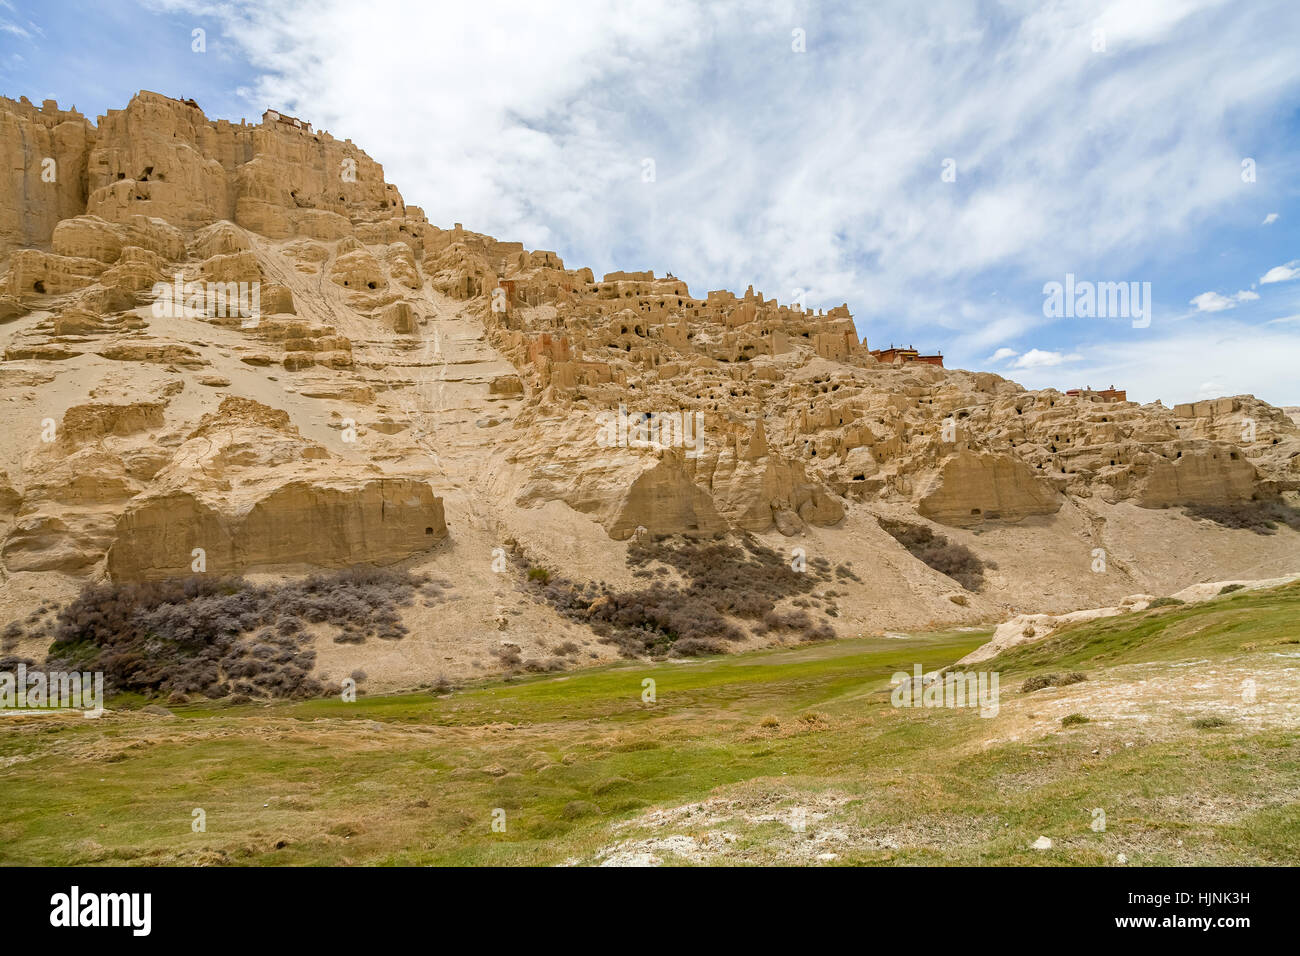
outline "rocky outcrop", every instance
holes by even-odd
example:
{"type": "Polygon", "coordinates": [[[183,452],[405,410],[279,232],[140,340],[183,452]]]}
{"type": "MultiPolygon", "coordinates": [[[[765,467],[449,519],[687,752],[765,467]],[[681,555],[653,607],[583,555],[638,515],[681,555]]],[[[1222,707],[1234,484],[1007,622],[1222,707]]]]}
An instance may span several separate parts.
{"type": "MultiPolygon", "coordinates": [[[[188,572],[200,547],[210,570],[395,561],[437,546],[448,534],[439,488],[467,507],[477,532],[516,520],[592,519],[605,548],[639,533],[708,535],[734,531],[825,539],[868,513],[998,533],[1101,534],[1087,507],[1213,505],[1294,496],[1300,489],[1300,429],[1287,414],[1247,395],[1168,407],[1024,388],[997,375],[877,360],[859,337],[847,305],[820,311],[778,302],[752,289],[693,296],[685,281],[648,270],[594,274],[544,250],[426,221],[353,143],[272,120],[254,125],[207,119],[195,103],[144,92],[92,124],[74,111],[1,99],[0,318],[5,330],[3,391],[25,436],[2,448],[12,504],[0,551],[7,569],[137,577],[188,572]],[[210,298],[247,286],[257,314],[206,307],[210,298]],[[44,421],[60,423],[53,442],[34,433],[44,421]]],[[[1093,542],[1071,539],[1070,546],[1086,555],[1093,542]]]]}
{"type": "Polygon", "coordinates": [[[167,492],[133,501],[114,528],[114,541],[108,553],[108,570],[115,580],[184,575],[199,569],[199,558],[208,572],[233,573],[271,566],[298,564],[331,567],[391,563],[436,546],[447,534],[442,503],[427,483],[412,479],[374,479],[340,486],[293,481],[276,488],[241,514],[229,514],[218,501],[206,501],[186,491],[167,492]]]}
{"type": "Polygon", "coordinates": [[[391,563],[437,546],[448,535],[442,503],[428,482],[414,476],[377,474],[376,469],[337,458],[321,445],[303,438],[286,413],[248,399],[228,397],[181,440],[166,435],[168,400],[80,404],[67,409],[53,437],[29,455],[24,467],[31,479],[21,493],[13,491],[14,524],[4,541],[3,558],[9,571],[85,572],[102,563],[116,580],[208,571],[235,572],[276,565],[343,566],[391,563]]]}
{"type": "Polygon", "coordinates": [[[167,403],[160,402],[137,402],[121,404],[87,404],[70,407],[64,414],[62,425],[57,434],[59,439],[74,445],[79,445],[111,435],[122,436],[160,428],[164,425],[163,413],[167,403]]]}
{"type": "Polygon", "coordinates": [[[132,500],[116,524],[108,557],[108,570],[116,579],[189,573],[199,547],[209,569],[233,572],[271,565],[302,564],[338,567],[361,563],[388,564],[437,545],[448,535],[441,501],[427,482],[411,476],[379,476],[371,469],[337,458],[321,445],[303,438],[285,412],[240,397],[228,397],[199,423],[155,477],[149,491],[132,500]]]}
{"type": "Polygon", "coordinates": [[[86,201],[86,160],[96,129],[77,110],[60,110],[54,101],[48,99],[39,109],[24,97],[17,101],[0,97],[0,167],[7,179],[0,193],[0,260],[12,249],[47,246],[58,222],[84,213],[86,201]]]}
{"type": "Polygon", "coordinates": [[[1032,515],[1056,514],[1062,504],[1061,494],[1025,463],[1011,456],[965,451],[948,458],[930,481],[917,502],[918,513],[939,523],[957,526],[970,526],[993,520],[1017,521],[1032,515]]]}
{"type": "Polygon", "coordinates": [[[1249,500],[1259,492],[1257,469],[1238,451],[1225,446],[1217,446],[1184,453],[1172,461],[1161,459],[1154,460],[1137,483],[1135,498],[1143,507],[1166,507],[1176,505],[1221,505],[1249,500]]]}
{"type": "Polygon", "coordinates": [[[7,248],[42,247],[49,243],[59,222],[87,214],[112,223],[127,223],[141,214],[189,230],[225,220],[274,239],[298,235],[334,240],[354,232],[353,219],[404,217],[406,208],[394,186],[384,182],[382,169],[360,150],[325,133],[207,119],[197,104],[142,90],[125,109],[111,110],[93,126],[76,110],[60,110],[52,100],[37,108],[26,100],[0,99],[0,126],[3,167],[18,178],[0,199],[0,258],[7,248]]]}

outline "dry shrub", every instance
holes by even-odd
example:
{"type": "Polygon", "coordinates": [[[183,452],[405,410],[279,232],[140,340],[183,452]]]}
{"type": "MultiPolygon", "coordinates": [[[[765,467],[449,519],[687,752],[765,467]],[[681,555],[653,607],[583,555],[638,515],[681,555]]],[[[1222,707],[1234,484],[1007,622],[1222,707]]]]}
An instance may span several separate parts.
{"type": "Polygon", "coordinates": [[[1300,509],[1278,500],[1244,502],[1226,505],[1199,505],[1186,507],[1185,512],[1191,517],[1212,521],[1226,528],[1250,530],[1258,534],[1274,534],[1280,524],[1300,531],[1300,509]]]}
{"type": "Polygon", "coordinates": [[[1052,673],[1034,676],[1024,681],[1021,687],[1021,693],[1028,693],[1048,687],[1068,686],[1088,679],[1085,673],[1079,672],[1070,672],[1068,673],[1052,673]]]}
{"type": "Polygon", "coordinates": [[[983,586],[983,573],[987,565],[972,551],[964,545],[954,542],[924,526],[885,519],[879,519],[880,526],[920,561],[956,581],[969,591],[977,591],[983,586]]]}
{"type": "Polygon", "coordinates": [[[796,631],[806,639],[832,639],[836,634],[828,623],[816,624],[804,610],[782,613],[775,608],[782,599],[809,596],[817,587],[832,580],[831,563],[821,556],[808,559],[805,571],[795,571],[784,556],[743,532],[733,541],[723,534],[706,541],[677,535],[632,541],[626,559],[633,572],[648,571],[646,586],[623,592],[603,583],[575,583],[552,571],[543,581],[527,571],[534,566],[515,544],[511,554],[528,590],[567,617],[590,627],[603,642],[615,645],[625,657],[670,653],[681,656],[724,653],[728,643],[745,639],[746,633],[737,620],[755,622],[754,633],[776,630],[796,631]],[[665,581],[667,568],[676,571],[682,585],[665,581]]]}
{"type": "Polygon", "coordinates": [[[199,575],[148,582],[90,585],[59,612],[47,665],[104,672],[110,690],[220,697],[234,692],[252,698],[318,696],[324,687],[309,675],[316,661],[304,623],[334,628],[338,643],[362,643],[369,637],[397,640],[406,633],[397,608],[410,604],[414,589],[428,584],[404,571],[358,567],[271,585],[255,585],[242,578],[199,575]]]}

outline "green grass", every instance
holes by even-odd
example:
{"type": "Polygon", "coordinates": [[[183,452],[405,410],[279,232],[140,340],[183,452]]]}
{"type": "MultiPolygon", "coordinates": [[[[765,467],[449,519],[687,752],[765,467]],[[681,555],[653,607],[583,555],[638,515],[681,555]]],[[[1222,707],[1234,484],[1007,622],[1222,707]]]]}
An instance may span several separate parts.
{"type": "MultiPolygon", "coordinates": [[[[727,831],[735,840],[716,862],[814,862],[813,848],[836,853],[834,863],[1104,864],[1123,851],[1133,864],[1283,863],[1300,861],[1300,747],[1293,729],[1239,723],[1199,730],[1189,714],[1170,715],[1161,734],[1110,720],[1090,706],[1086,725],[1028,730],[1030,716],[1055,694],[1087,691],[1116,665],[1234,657],[1281,669],[1287,662],[1273,654],[1300,618],[1300,588],[1291,587],[1093,622],[1010,652],[982,668],[1002,671],[1002,713],[986,721],[973,710],[893,708],[888,693],[889,675],[920,662],[927,671],[946,666],[987,640],[988,632],[941,632],[903,640],[868,638],[678,663],[622,663],[582,672],[484,684],[441,697],[423,693],[295,703],[186,706],[167,719],[122,711],[100,719],[29,717],[0,720],[0,864],[549,864],[591,861],[601,848],[641,836],[727,831]],[[651,808],[670,808],[714,797],[723,800],[720,822],[650,827],[636,821],[651,808]],[[1040,671],[1087,671],[1089,681],[1021,696],[1018,681],[1040,671]],[[803,805],[824,808],[802,834],[767,816],[803,805]],[[191,831],[192,809],[206,811],[207,832],[191,831]],[[1054,838],[1051,852],[1028,848],[1040,833],[1054,838]],[[1094,807],[1106,812],[1106,832],[1091,830],[1094,807]],[[654,680],[655,703],[642,701],[645,679],[654,680]],[[496,810],[505,811],[505,833],[491,828],[496,810]]],[[[686,861],[660,849],[665,864],[686,861]]]]}
{"type": "Polygon", "coordinates": [[[1247,649],[1296,640],[1300,633],[1300,582],[1274,589],[1239,593],[1199,604],[1168,607],[1066,626],[1045,640],[1015,648],[982,665],[990,669],[1029,671],[1048,668],[1086,671],[1090,667],[1153,661],[1176,661],[1198,656],[1220,657],[1247,649]]]}

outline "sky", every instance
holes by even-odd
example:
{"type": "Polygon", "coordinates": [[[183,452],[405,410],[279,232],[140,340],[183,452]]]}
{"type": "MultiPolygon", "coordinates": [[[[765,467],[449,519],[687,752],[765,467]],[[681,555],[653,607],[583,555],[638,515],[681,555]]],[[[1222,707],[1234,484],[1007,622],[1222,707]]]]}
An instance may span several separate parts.
{"type": "Polygon", "coordinates": [[[1293,0],[880,0],[870,3],[568,0],[563,4],[284,0],[116,0],[112,3],[0,0],[0,94],[74,106],[93,119],[144,89],[196,99],[210,118],[255,120],[271,105],[360,145],[428,219],[558,252],[570,268],[672,272],[698,296],[723,288],[824,309],[847,302],[871,348],[907,344],[944,354],[947,366],[994,371],[1032,388],[1124,387],[1132,400],[1178,402],[1249,392],[1277,405],[1300,405],[1300,2],[1293,0]]]}

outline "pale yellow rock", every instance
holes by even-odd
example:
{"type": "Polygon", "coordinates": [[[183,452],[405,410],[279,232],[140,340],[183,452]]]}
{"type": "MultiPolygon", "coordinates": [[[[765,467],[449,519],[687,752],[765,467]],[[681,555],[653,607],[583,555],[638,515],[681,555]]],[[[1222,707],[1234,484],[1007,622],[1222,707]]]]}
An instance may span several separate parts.
{"type": "Polygon", "coordinates": [[[70,407],[64,414],[58,436],[61,440],[76,445],[96,440],[108,435],[123,436],[162,427],[165,403],[143,401],[127,404],[87,404],[70,407]]]}
{"type": "Polygon", "coordinates": [[[204,261],[199,268],[199,275],[204,279],[215,282],[260,282],[264,276],[256,256],[248,250],[234,253],[216,255],[204,261]]]}
{"type": "Polygon", "coordinates": [[[1144,478],[1139,482],[1136,497],[1143,506],[1154,507],[1183,504],[1217,505],[1249,500],[1259,486],[1256,468],[1241,453],[1227,445],[1187,451],[1173,461],[1162,459],[1155,461],[1144,478]]]}
{"type": "Polygon", "coordinates": [[[940,523],[963,526],[978,524],[988,520],[1017,521],[1028,516],[1053,514],[1060,509],[1062,502],[1060,494],[1023,462],[1010,456],[966,451],[958,453],[947,460],[919,497],[917,504],[919,513],[940,523]]]}
{"type": "Polygon", "coordinates": [[[413,333],[416,329],[417,320],[409,302],[398,300],[378,310],[377,317],[384,325],[396,333],[406,335],[413,333]]]}
{"type": "Polygon", "coordinates": [[[332,282],[355,292],[381,290],[387,286],[388,281],[380,261],[367,250],[360,249],[339,256],[335,261],[330,271],[329,277],[332,282]]]}
{"type": "Polygon", "coordinates": [[[52,238],[53,250],[57,255],[95,259],[106,264],[115,263],[121,254],[123,243],[123,230],[116,226],[94,216],[80,216],[59,222],[54,228],[52,238]]]}
{"type": "Polygon", "coordinates": [[[29,311],[20,303],[18,299],[10,295],[0,294],[0,322],[7,322],[25,314],[29,311]]]}
{"type": "MultiPolygon", "coordinates": [[[[145,91],[94,126],[76,112],[0,98],[0,316],[5,336],[0,397],[10,411],[0,441],[0,502],[12,506],[0,528],[2,570],[69,582],[191,572],[194,548],[205,548],[210,572],[406,561],[454,579],[465,594],[441,610],[448,622],[395,655],[394,673],[411,676],[498,635],[502,586],[491,557],[507,538],[570,578],[638,588],[625,563],[628,539],[646,534],[753,535],[780,553],[857,567],[835,580],[842,633],[957,625],[1088,608],[1135,608],[1135,594],[1168,594],[1207,579],[1273,578],[1297,570],[1294,531],[1262,536],[1184,517],[1179,506],[1296,499],[1300,489],[1300,428],[1287,412],[1245,395],[1168,407],[1025,389],[992,373],[876,361],[844,305],[823,312],[776,301],[754,290],[692,293],[685,281],[642,268],[597,276],[549,251],[426,220],[358,147],[322,132],[208,119],[196,105],[145,91]],[[966,592],[915,558],[881,528],[878,518],[926,525],[991,561],[982,591],[966,592]],[[258,317],[156,308],[155,283],[258,283],[258,317]],[[55,160],[56,180],[42,180],[43,159],[55,160]]],[[[572,626],[541,604],[504,616],[514,634],[561,634],[572,626]]],[[[30,592],[25,581],[0,590],[18,613],[30,592]]]]}
{"type": "Polygon", "coordinates": [[[196,231],[189,245],[189,253],[196,258],[207,260],[217,256],[234,254],[251,250],[252,244],[247,231],[228,221],[223,220],[196,231]]]}
{"type": "Polygon", "coordinates": [[[74,110],[62,110],[51,100],[37,108],[24,97],[17,101],[0,97],[0,167],[4,172],[6,188],[0,192],[0,260],[10,249],[42,246],[50,242],[55,227],[61,221],[86,212],[84,188],[88,152],[96,130],[86,118],[74,110]]]}
{"type": "Polygon", "coordinates": [[[442,505],[428,484],[414,479],[373,479],[366,481],[319,484],[295,481],[279,486],[242,513],[226,513],[216,501],[206,502],[184,491],[139,499],[124,513],[115,530],[115,540],[108,554],[108,570],[117,580],[190,574],[196,548],[203,549],[209,570],[221,573],[241,572],[258,567],[293,564],[341,567],[370,563],[388,564],[437,545],[446,534],[442,505]]]}
{"type": "Polygon", "coordinates": [[[44,295],[58,295],[82,289],[92,284],[105,269],[105,263],[90,258],[61,256],[36,250],[27,249],[16,252],[11,259],[8,286],[9,293],[15,297],[21,299],[44,295]]]}
{"type": "Polygon", "coordinates": [[[156,283],[168,281],[166,259],[154,252],[137,246],[125,246],[117,261],[100,275],[99,282],[106,287],[114,288],[133,293],[151,289],[156,283]]]}

